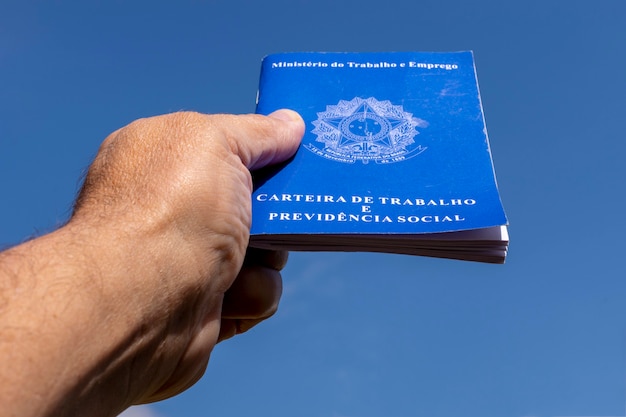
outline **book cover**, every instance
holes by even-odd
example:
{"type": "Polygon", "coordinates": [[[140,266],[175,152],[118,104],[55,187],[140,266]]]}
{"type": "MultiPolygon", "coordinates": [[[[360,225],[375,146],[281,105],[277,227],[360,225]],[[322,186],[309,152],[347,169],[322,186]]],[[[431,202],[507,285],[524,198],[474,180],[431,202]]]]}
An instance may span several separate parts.
{"type": "Polygon", "coordinates": [[[416,254],[503,263],[508,245],[507,220],[499,196],[484,118],[472,52],[434,53],[394,52],[390,53],[288,53],[271,55],[263,58],[256,113],[268,114],[282,107],[298,111],[306,123],[306,132],[297,154],[287,163],[255,175],[251,245],[299,250],[360,250],[416,254]]]}

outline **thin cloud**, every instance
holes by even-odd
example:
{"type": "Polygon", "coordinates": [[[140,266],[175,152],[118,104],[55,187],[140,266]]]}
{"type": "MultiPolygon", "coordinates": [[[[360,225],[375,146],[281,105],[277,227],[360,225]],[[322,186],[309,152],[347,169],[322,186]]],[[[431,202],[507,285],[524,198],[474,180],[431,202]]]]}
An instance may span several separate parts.
{"type": "Polygon", "coordinates": [[[129,408],[117,417],[166,417],[158,414],[149,406],[145,405],[135,406],[129,408]]]}

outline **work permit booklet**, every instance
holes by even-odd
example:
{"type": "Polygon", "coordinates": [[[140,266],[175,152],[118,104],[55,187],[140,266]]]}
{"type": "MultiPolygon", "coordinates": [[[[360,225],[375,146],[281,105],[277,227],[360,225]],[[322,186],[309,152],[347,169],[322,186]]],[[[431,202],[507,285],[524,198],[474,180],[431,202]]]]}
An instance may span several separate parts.
{"type": "Polygon", "coordinates": [[[507,220],[499,196],[485,124],[472,52],[437,53],[397,52],[393,53],[286,53],[267,56],[263,59],[258,94],[257,113],[268,114],[280,108],[290,108],[300,113],[306,122],[306,132],[296,155],[286,163],[255,174],[250,246],[263,248],[311,251],[363,251],[397,253],[496,263],[504,263],[508,246],[507,220]]]}

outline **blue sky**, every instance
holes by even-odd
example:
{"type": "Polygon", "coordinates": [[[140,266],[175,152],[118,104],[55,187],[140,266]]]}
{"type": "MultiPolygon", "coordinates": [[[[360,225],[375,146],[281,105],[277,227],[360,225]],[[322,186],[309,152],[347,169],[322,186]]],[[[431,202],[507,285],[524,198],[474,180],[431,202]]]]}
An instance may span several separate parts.
{"type": "Polygon", "coordinates": [[[206,376],[184,395],[134,411],[142,415],[173,416],[416,417],[624,416],[625,412],[626,290],[624,261],[626,150],[623,116],[626,109],[626,3],[618,0],[593,2],[552,0],[515,2],[481,0],[293,1],[56,1],[4,0],[0,15],[0,245],[4,247],[55,228],[66,219],[81,176],[105,135],[139,117],[181,110],[242,113],[253,112],[261,58],[268,53],[287,51],[474,51],[501,196],[511,224],[511,251],[505,266],[392,255],[327,253],[293,254],[284,275],[285,293],[277,316],[250,332],[216,347],[206,376]]]}

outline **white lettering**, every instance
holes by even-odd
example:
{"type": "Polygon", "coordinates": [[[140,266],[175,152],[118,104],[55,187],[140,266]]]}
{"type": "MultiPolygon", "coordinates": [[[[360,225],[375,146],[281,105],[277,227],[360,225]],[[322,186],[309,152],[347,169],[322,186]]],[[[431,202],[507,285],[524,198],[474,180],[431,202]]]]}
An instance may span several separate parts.
{"type": "Polygon", "coordinates": [[[420,63],[412,61],[408,63],[410,68],[433,69],[455,70],[459,68],[457,64],[440,64],[424,63],[420,63]]]}
{"type": "Polygon", "coordinates": [[[466,220],[458,214],[453,216],[444,216],[432,215],[416,216],[414,215],[410,216],[406,216],[402,215],[397,217],[397,223],[428,223],[461,222],[466,220]]]}

